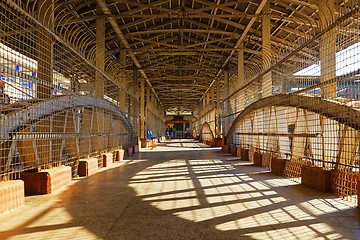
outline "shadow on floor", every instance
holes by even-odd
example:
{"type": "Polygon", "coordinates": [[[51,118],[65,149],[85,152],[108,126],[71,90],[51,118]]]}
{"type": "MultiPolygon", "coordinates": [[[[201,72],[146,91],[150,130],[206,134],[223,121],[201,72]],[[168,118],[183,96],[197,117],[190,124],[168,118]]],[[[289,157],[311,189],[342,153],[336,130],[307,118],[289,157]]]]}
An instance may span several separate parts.
{"type": "MultiPolygon", "coordinates": [[[[356,239],[360,231],[360,224],[358,210],[330,194],[320,193],[280,177],[272,175],[265,169],[253,166],[246,162],[237,162],[225,160],[230,156],[219,156],[216,150],[206,151],[183,151],[177,149],[171,152],[143,152],[125,161],[124,164],[79,181],[58,195],[58,199],[50,206],[10,231],[2,232],[1,238],[6,239],[11,236],[27,237],[31,235],[33,240],[38,236],[51,236],[62,239],[73,238],[100,239],[312,239],[316,238],[333,239],[356,239]]],[[[46,195],[43,201],[54,198],[46,195]]]]}

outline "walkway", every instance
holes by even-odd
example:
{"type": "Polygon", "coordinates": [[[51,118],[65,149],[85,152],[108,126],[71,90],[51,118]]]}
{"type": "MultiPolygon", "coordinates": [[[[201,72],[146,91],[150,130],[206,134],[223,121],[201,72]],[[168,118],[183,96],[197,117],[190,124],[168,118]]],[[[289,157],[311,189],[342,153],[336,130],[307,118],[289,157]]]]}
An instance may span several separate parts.
{"type": "Polygon", "coordinates": [[[76,180],[73,184],[57,194],[27,197],[25,207],[4,216],[0,217],[0,239],[135,239],[290,239],[353,239],[360,238],[360,224],[359,211],[350,203],[336,198],[332,195],[320,193],[299,185],[287,179],[270,174],[266,169],[252,166],[247,162],[236,161],[234,157],[219,152],[218,148],[208,148],[204,145],[187,140],[174,140],[156,148],[147,150],[121,163],[114,163],[111,169],[105,169],[89,178],[76,180]]]}

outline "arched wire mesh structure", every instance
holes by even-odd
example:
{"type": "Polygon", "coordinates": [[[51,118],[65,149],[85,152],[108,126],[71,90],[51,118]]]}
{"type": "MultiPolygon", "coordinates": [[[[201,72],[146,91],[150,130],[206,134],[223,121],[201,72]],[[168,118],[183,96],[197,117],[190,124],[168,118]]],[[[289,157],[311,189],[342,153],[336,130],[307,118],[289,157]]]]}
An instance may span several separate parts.
{"type": "MultiPolygon", "coordinates": [[[[359,178],[359,130],[358,126],[359,110],[359,68],[360,64],[359,53],[359,23],[353,19],[359,19],[359,1],[348,1],[346,5],[336,4],[334,9],[323,1],[320,1],[317,16],[301,19],[304,23],[298,30],[296,39],[290,44],[285,39],[284,44],[272,45],[266,57],[262,57],[257,65],[247,64],[244,70],[244,80],[237,90],[231,92],[225,84],[223,88],[224,96],[221,103],[222,132],[228,144],[248,149],[251,160],[255,151],[263,154],[262,166],[270,167],[271,158],[276,157],[286,159],[285,175],[296,181],[300,181],[302,166],[308,165],[331,171],[332,181],[332,190],[340,196],[350,199],[356,199],[356,189],[359,178]]],[[[239,77],[233,74],[228,78],[234,81],[239,77]]]]}
{"type": "Polygon", "coordinates": [[[73,174],[76,175],[78,159],[99,154],[104,151],[120,147],[124,148],[131,147],[137,144],[138,121],[137,108],[139,104],[137,98],[134,94],[137,87],[122,70],[126,66],[113,64],[110,56],[105,57],[105,65],[101,66],[85,49],[89,41],[93,41],[93,36],[74,28],[68,28],[66,24],[59,26],[63,22],[55,20],[64,17],[61,12],[54,16],[54,4],[47,5],[42,1],[30,1],[26,3],[19,1],[1,1],[0,16],[0,61],[1,83],[1,121],[0,125],[1,135],[0,180],[17,179],[21,171],[49,168],[64,165],[72,166],[73,174]],[[54,25],[55,21],[59,24],[54,25]],[[101,85],[97,86],[100,81],[101,85]]]}

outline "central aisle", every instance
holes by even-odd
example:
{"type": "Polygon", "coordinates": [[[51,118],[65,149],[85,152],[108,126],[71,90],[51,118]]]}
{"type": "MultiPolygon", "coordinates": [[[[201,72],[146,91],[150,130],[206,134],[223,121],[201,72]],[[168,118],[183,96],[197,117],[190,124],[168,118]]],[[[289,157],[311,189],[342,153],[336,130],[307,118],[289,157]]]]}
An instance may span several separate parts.
{"type": "Polygon", "coordinates": [[[252,166],[249,162],[238,161],[235,157],[220,152],[220,148],[209,148],[202,144],[189,140],[172,140],[152,149],[147,149],[121,163],[114,163],[112,168],[98,173],[86,179],[77,180],[64,191],[52,195],[27,197],[26,206],[0,218],[0,239],[69,239],[167,239],[310,239],[318,238],[331,239],[355,239],[360,232],[358,211],[350,203],[340,200],[332,195],[320,193],[301,186],[287,179],[270,174],[266,169],[252,166]]]}

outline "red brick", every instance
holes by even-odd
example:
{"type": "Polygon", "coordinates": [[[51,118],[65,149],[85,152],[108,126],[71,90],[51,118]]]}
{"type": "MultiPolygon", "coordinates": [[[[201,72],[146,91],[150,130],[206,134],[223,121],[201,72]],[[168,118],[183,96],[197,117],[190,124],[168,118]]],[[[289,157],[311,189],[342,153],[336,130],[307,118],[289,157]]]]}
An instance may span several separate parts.
{"type": "Polygon", "coordinates": [[[72,175],[71,171],[71,167],[67,166],[62,166],[54,168],[42,170],[38,172],[22,172],[20,176],[21,180],[23,180],[25,185],[25,195],[49,194],[66,186],[70,184],[72,175]]]}
{"type": "Polygon", "coordinates": [[[119,149],[114,151],[115,157],[115,161],[122,161],[124,159],[124,155],[125,151],[123,149],[119,149]]]}
{"type": "Polygon", "coordinates": [[[302,165],[301,180],[301,184],[305,185],[306,186],[314,188],[319,191],[326,192],[330,191],[331,185],[331,171],[316,167],[305,165],[303,167],[302,165]]]}
{"type": "Polygon", "coordinates": [[[237,149],[239,149],[235,146],[231,146],[231,150],[229,151],[231,151],[231,155],[233,156],[237,156],[237,149]]]}
{"type": "Polygon", "coordinates": [[[230,146],[225,144],[222,146],[222,152],[226,153],[230,153],[230,146]]]}
{"type": "Polygon", "coordinates": [[[0,215],[4,214],[23,206],[25,201],[25,199],[24,182],[21,180],[13,180],[9,181],[4,181],[0,182],[0,215]]]}
{"type": "Polygon", "coordinates": [[[113,153],[106,153],[102,155],[103,157],[103,167],[109,167],[113,162],[113,153]]]}
{"type": "Polygon", "coordinates": [[[285,159],[277,158],[273,158],[271,161],[271,172],[277,175],[284,176],[284,172],[286,161],[285,159]]]}
{"type": "Polygon", "coordinates": [[[212,145],[215,147],[222,147],[224,144],[224,139],[222,138],[213,138],[212,141],[212,145]]]}
{"type": "Polygon", "coordinates": [[[240,150],[240,154],[241,160],[245,161],[249,161],[249,150],[244,148],[241,148],[240,150]]]}
{"type": "Polygon", "coordinates": [[[256,166],[260,166],[261,168],[262,164],[262,154],[258,152],[255,152],[254,155],[254,165],[256,166]]]}
{"type": "Polygon", "coordinates": [[[133,155],[134,154],[139,152],[139,146],[138,145],[134,145],[132,148],[133,155]]]}
{"type": "Polygon", "coordinates": [[[358,205],[356,206],[360,207],[360,181],[358,181],[357,184],[357,196],[358,198],[357,197],[358,205]]]}
{"type": "Polygon", "coordinates": [[[98,159],[96,158],[89,158],[87,159],[83,159],[79,161],[78,171],[78,175],[81,176],[89,176],[97,172],[98,168],[98,159]]]}
{"type": "Polygon", "coordinates": [[[128,150],[128,155],[129,157],[133,155],[133,151],[132,147],[129,147],[128,150]]]}

